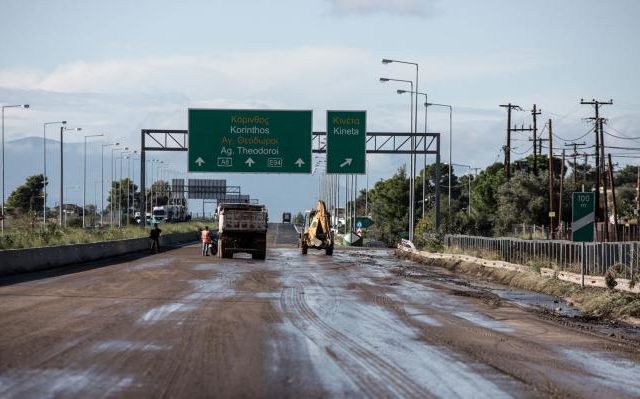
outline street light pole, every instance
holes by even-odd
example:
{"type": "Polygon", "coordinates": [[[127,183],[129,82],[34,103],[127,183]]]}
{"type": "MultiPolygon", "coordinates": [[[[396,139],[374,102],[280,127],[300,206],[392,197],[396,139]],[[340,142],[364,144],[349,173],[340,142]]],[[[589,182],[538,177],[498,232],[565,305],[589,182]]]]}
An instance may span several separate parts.
{"type": "Polygon", "coordinates": [[[21,107],[26,109],[30,108],[28,104],[24,104],[22,105],[13,105],[1,106],[1,130],[2,152],[2,208],[0,222],[2,235],[4,235],[5,206],[5,125],[4,120],[5,112],[5,108],[14,108],[21,107]]]}
{"type": "Polygon", "coordinates": [[[450,136],[449,143],[449,180],[448,201],[448,205],[449,213],[451,213],[451,190],[452,168],[452,110],[452,106],[450,105],[434,103],[425,102],[425,107],[433,106],[437,106],[449,108],[449,138],[450,136]]]}
{"type": "Polygon", "coordinates": [[[110,188],[109,192],[110,198],[110,228],[113,228],[113,204],[114,200],[115,200],[113,191],[114,191],[113,183],[114,181],[114,151],[119,150],[118,146],[120,144],[116,144],[111,150],[111,171],[110,188]]]}
{"type": "MultiPolygon", "coordinates": [[[[416,139],[415,140],[415,134],[411,138],[411,154],[410,158],[411,164],[410,193],[410,197],[411,205],[409,211],[410,211],[409,230],[409,240],[413,241],[414,232],[415,192],[416,157],[415,151],[416,139]]],[[[416,66],[415,92],[419,92],[419,63],[390,59],[382,59],[382,64],[398,63],[416,66]]],[[[417,133],[417,109],[418,97],[416,93],[415,98],[415,104],[414,115],[413,132],[417,133]]],[[[440,226],[436,226],[437,229],[440,226]]]]}
{"type": "Polygon", "coordinates": [[[104,134],[97,134],[93,135],[84,135],[84,150],[83,173],[83,209],[82,224],[83,228],[86,228],[85,218],[86,206],[86,156],[87,142],[87,138],[104,136],[104,134]]]}
{"type": "Polygon", "coordinates": [[[63,217],[64,211],[63,213],[64,201],[64,171],[63,166],[64,162],[63,157],[63,133],[66,131],[81,131],[83,128],[68,128],[65,126],[61,126],[60,129],[60,192],[59,215],[59,226],[63,228],[63,217]]]}
{"type": "MultiPolygon", "coordinates": [[[[423,167],[422,186],[423,184],[422,193],[422,218],[426,217],[425,216],[425,208],[426,208],[425,204],[426,192],[426,152],[424,155],[423,167]]],[[[428,101],[428,97],[427,93],[417,92],[410,91],[412,95],[416,94],[416,102],[418,95],[424,95],[426,101],[428,101]]],[[[428,107],[425,105],[425,129],[424,133],[427,133],[427,121],[428,115],[427,111],[428,107]]],[[[397,90],[397,94],[403,94],[408,91],[402,90],[397,90]]]]}
{"type": "Polygon", "coordinates": [[[104,148],[107,147],[114,146],[118,146],[119,144],[117,141],[116,143],[106,144],[102,144],[101,149],[101,203],[100,220],[100,224],[102,228],[104,224],[103,222],[104,204],[104,148]]]}
{"type": "MultiPolygon", "coordinates": [[[[413,237],[413,221],[415,197],[414,188],[414,177],[415,173],[414,166],[414,156],[413,152],[414,148],[413,142],[414,138],[413,134],[414,132],[414,98],[412,94],[410,97],[410,126],[412,150],[410,156],[411,167],[409,181],[410,181],[409,198],[409,226],[408,226],[410,241],[413,237]]],[[[391,81],[409,83],[410,85],[410,90],[413,94],[413,82],[409,80],[394,79],[381,77],[379,78],[380,82],[387,82],[391,81]]]]}
{"type": "Polygon", "coordinates": [[[60,121],[58,122],[45,122],[43,125],[43,176],[44,180],[43,195],[43,228],[46,228],[47,211],[47,207],[46,203],[47,199],[47,174],[46,151],[46,126],[50,124],[59,124],[66,125],[67,121],[60,121]]]}

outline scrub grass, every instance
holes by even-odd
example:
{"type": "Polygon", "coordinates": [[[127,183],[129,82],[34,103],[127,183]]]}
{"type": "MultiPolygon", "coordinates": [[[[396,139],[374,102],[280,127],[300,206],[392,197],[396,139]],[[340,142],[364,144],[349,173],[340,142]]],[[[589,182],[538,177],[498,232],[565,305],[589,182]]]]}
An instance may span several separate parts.
{"type": "Polygon", "coordinates": [[[457,260],[435,259],[424,259],[418,256],[400,251],[396,251],[397,255],[404,258],[409,258],[419,263],[446,268],[454,272],[520,289],[547,294],[567,300],[584,312],[587,316],[598,318],[610,318],[623,319],[627,317],[640,317],[640,295],[603,288],[593,287],[583,287],[554,278],[543,277],[539,272],[539,267],[530,266],[531,270],[526,272],[519,272],[502,269],[485,267],[474,263],[457,260]]]}
{"type": "MultiPolygon", "coordinates": [[[[43,230],[40,226],[33,227],[29,225],[21,226],[16,224],[10,229],[5,229],[4,235],[0,237],[0,250],[32,248],[53,246],[119,240],[148,237],[151,226],[142,229],[137,224],[119,228],[106,227],[101,229],[91,228],[84,229],[71,227],[60,228],[53,223],[43,230]]],[[[206,223],[202,222],[159,224],[162,234],[178,233],[202,230],[206,223]]],[[[215,227],[214,223],[209,223],[209,227],[215,227]]]]}

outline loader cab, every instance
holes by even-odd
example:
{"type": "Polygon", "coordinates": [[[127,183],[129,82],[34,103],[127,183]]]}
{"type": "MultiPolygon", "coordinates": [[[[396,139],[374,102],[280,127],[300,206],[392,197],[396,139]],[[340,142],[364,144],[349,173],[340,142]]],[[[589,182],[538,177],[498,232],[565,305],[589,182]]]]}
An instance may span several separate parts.
{"type": "Polygon", "coordinates": [[[305,212],[303,226],[303,231],[306,232],[310,226],[311,222],[317,211],[315,210],[306,210],[305,212]]]}

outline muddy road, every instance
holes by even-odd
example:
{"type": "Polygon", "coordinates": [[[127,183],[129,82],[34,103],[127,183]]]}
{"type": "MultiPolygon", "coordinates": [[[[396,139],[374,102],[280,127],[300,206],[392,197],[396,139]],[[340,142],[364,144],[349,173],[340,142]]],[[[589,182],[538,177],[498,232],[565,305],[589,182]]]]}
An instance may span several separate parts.
{"type": "Polygon", "coordinates": [[[337,250],[332,258],[313,251],[305,257],[298,256],[290,225],[271,229],[267,261],[255,261],[237,254],[233,260],[201,256],[197,245],[173,249],[154,256],[121,258],[93,265],[79,266],[67,272],[0,279],[0,397],[36,398],[47,397],[185,397],[346,397],[473,398],[528,397],[640,397],[640,355],[636,344],[585,331],[539,315],[520,294],[512,297],[468,283],[445,272],[394,258],[392,251],[375,249],[337,250]]]}

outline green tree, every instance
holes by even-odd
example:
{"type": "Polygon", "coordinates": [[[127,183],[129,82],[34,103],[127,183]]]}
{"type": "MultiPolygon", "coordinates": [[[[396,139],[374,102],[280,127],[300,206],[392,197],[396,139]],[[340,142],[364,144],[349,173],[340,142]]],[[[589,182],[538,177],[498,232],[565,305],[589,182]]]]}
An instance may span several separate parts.
{"type": "Polygon", "coordinates": [[[146,190],[146,201],[147,209],[151,209],[155,206],[163,206],[169,204],[170,191],[170,187],[168,182],[160,180],[153,183],[150,189],[146,190]]]}
{"type": "Polygon", "coordinates": [[[114,208],[123,209],[126,214],[127,204],[132,208],[135,206],[134,201],[138,196],[137,192],[138,186],[133,183],[133,181],[128,178],[117,181],[113,181],[111,190],[109,191],[109,195],[107,199],[108,203],[108,208],[110,209],[113,203],[114,208]]]}
{"type": "Polygon", "coordinates": [[[43,190],[46,183],[43,174],[29,176],[25,183],[18,187],[10,195],[7,201],[7,206],[21,213],[37,212],[43,209],[43,190]]]}
{"type": "Polygon", "coordinates": [[[638,166],[627,165],[616,175],[616,185],[631,185],[635,186],[637,184],[638,174],[638,166]]]}
{"type": "Polygon", "coordinates": [[[374,188],[370,190],[369,196],[370,202],[370,210],[372,217],[376,222],[373,229],[374,233],[382,240],[389,244],[397,242],[402,236],[406,234],[408,225],[408,214],[409,184],[404,167],[402,167],[389,179],[380,181],[375,184],[374,188]]]}

